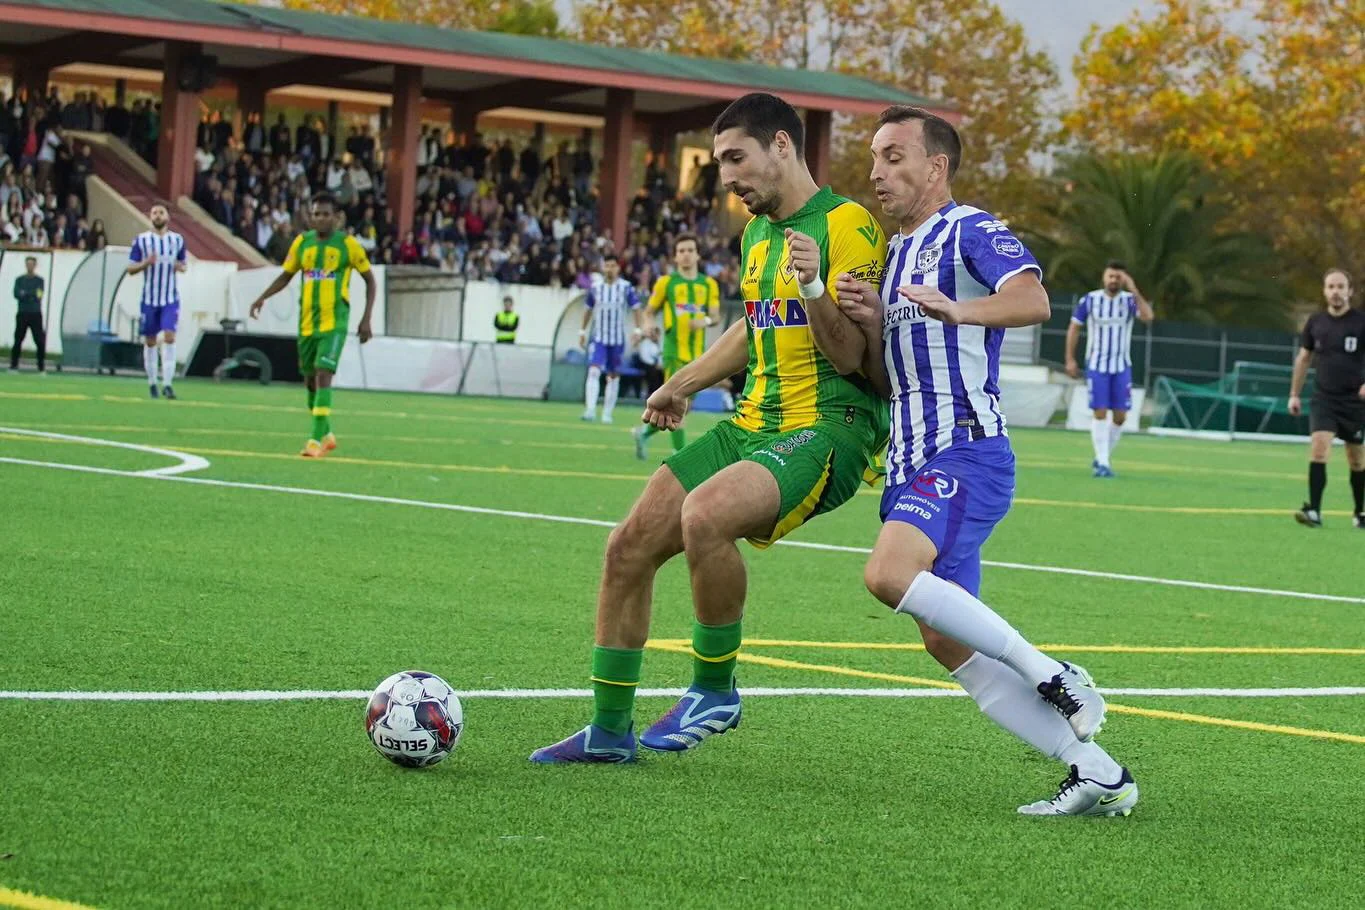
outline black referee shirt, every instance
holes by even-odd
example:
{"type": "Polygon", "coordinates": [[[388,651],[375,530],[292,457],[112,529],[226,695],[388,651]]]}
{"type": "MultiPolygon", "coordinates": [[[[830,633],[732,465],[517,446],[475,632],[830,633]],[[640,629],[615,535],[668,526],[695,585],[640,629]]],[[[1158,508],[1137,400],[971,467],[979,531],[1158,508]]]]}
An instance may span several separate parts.
{"type": "Polygon", "coordinates": [[[1315,394],[1326,397],[1355,397],[1365,382],[1365,311],[1350,309],[1341,316],[1333,316],[1325,311],[1317,312],[1306,321],[1301,337],[1301,347],[1315,354],[1316,380],[1315,394]]]}

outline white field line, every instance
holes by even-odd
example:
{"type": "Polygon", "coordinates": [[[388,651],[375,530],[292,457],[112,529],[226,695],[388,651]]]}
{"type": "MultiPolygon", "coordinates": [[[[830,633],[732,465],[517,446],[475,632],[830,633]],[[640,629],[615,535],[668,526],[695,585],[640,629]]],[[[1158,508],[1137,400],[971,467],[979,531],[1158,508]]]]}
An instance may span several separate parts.
{"type": "MultiPolygon", "coordinates": [[[[0,463],[46,468],[121,477],[147,478],[216,487],[319,497],[546,522],[612,528],[616,522],[603,520],[516,510],[507,510],[419,500],[298,487],[191,477],[165,472],[191,469],[177,466],[152,472],[134,472],[80,465],[4,457],[0,457],[0,463]]],[[[1052,566],[983,560],[982,564],[989,567],[1137,583],[1338,603],[1365,604],[1365,597],[1357,597],[1207,582],[1052,566]]],[[[871,554],[869,548],[800,541],[782,540],[777,545],[805,549],[864,555],[871,554]]],[[[103,444],[107,441],[78,437],[62,437],[68,439],[103,444]]],[[[180,453],[165,452],[172,457],[191,458],[180,453]]],[[[11,432],[1,426],[0,432],[11,432]]]]}
{"type": "MultiPolygon", "coordinates": [[[[220,691],[0,691],[0,701],[145,702],[260,702],[334,700],[361,700],[369,697],[371,690],[224,690],[220,691]]],[[[1103,694],[1120,696],[1252,698],[1365,696],[1364,686],[1307,688],[1102,688],[1103,694]]],[[[819,696],[881,698],[919,698],[964,697],[966,693],[959,689],[906,688],[808,687],[746,687],[741,692],[746,697],[800,697],[819,696]]],[[[553,689],[520,689],[457,690],[461,699],[502,699],[521,700],[590,698],[593,690],[577,688],[553,689]]],[[[636,694],[642,697],[679,697],[684,690],[671,688],[642,688],[636,694]]]]}
{"type": "Polygon", "coordinates": [[[170,466],[134,472],[124,472],[132,476],[154,477],[159,476],[171,476],[200,470],[209,467],[209,461],[201,456],[171,450],[119,441],[77,436],[36,430],[5,427],[0,427],[0,433],[5,433],[117,448],[166,457],[179,463],[170,466]]]}

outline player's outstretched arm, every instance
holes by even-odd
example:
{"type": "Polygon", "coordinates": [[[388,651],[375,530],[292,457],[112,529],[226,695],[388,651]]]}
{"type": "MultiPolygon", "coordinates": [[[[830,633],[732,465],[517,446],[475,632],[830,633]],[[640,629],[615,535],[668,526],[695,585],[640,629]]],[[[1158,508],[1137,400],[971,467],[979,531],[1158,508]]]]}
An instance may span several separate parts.
{"type": "Polygon", "coordinates": [[[1034,271],[1026,271],[1009,278],[995,294],[968,301],[954,302],[939,291],[926,285],[907,285],[897,289],[900,296],[922,307],[928,315],[947,324],[977,325],[992,328],[1026,327],[1044,322],[1050,315],[1050,303],[1046,292],[1034,271]]]}
{"type": "Polygon", "coordinates": [[[665,385],[672,385],[676,392],[685,396],[690,396],[710,387],[744,369],[748,362],[748,345],[745,325],[742,319],[730,327],[713,347],[677,372],[665,385]]]}
{"type": "Polygon", "coordinates": [[[679,428],[686,413],[691,395],[710,387],[744,369],[748,361],[747,333],[743,322],[736,322],[724,334],[715,346],[681,369],[648,398],[642,421],[662,430],[673,430],[679,428]]]}

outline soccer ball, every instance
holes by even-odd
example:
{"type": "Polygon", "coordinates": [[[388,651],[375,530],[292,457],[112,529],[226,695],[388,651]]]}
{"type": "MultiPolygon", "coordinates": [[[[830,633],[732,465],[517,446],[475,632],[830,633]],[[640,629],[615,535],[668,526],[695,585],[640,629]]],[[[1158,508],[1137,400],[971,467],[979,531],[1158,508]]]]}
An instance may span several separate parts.
{"type": "Polygon", "coordinates": [[[435,674],[412,670],[397,673],[387,678],[376,687],[367,704],[365,716],[365,730],[372,744],[381,755],[400,766],[414,768],[431,766],[444,760],[458,746],[463,728],[463,714],[461,702],[447,683],[435,674]]]}

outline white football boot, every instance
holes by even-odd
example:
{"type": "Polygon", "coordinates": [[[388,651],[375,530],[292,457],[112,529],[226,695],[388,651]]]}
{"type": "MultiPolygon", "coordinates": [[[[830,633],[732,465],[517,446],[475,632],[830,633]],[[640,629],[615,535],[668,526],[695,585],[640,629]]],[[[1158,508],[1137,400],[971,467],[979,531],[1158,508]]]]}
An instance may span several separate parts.
{"type": "Polygon", "coordinates": [[[1062,782],[1056,795],[1049,800],[1042,800],[1017,808],[1020,814],[1038,816],[1128,816],[1139,799],[1138,788],[1130,772],[1125,767],[1118,783],[1111,785],[1080,776],[1077,767],[1073,765],[1067,778],[1062,782]]]}

